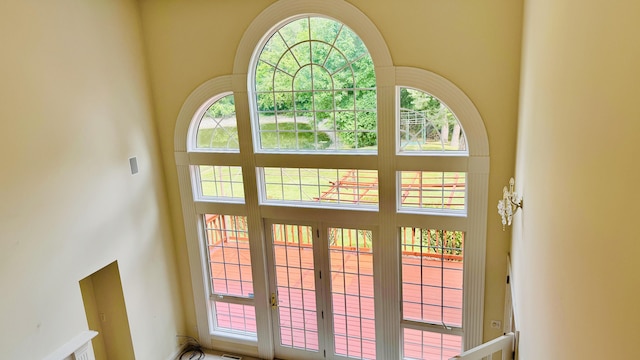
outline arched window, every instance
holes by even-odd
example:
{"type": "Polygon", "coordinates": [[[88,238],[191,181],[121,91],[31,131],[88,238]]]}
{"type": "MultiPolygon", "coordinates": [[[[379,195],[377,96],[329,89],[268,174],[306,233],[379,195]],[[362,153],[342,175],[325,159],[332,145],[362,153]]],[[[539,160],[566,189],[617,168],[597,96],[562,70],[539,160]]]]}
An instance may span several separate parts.
{"type": "Polygon", "coordinates": [[[331,19],[315,16],[306,16],[288,23],[273,33],[261,49],[255,69],[255,81],[250,84],[255,92],[255,115],[253,120],[254,130],[257,134],[256,143],[257,151],[349,152],[375,152],[377,143],[376,102],[376,81],[374,64],[364,43],[353,31],[343,24],[331,19]]]}
{"type": "Polygon", "coordinates": [[[482,120],[469,99],[449,81],[424,70],[394,67],[381,35],[365,16],[347,2],[282,0],[269,7],[250,25],[237,50],[234,74],[207,81],[190,95],[179,114],[175,142],[183,209],[200,337],[217,348],[267,358],[445,359],[482,342],[482,326],[488,149],[482,120]]]}

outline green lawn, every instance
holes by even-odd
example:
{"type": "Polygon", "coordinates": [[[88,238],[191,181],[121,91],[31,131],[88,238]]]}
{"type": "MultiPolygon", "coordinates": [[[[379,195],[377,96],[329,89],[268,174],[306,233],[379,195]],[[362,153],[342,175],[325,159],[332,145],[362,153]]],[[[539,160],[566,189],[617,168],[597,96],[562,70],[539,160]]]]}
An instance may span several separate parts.
{"type": "MultiPolygon", "coordinates": [[[[282,122],[280,123],[269,123],[260,125],[261,137],[261,147],[264,149],[296,149],[305,150],[326,149],[332,145],[331,139],[324,131],[317,131],[310,125],[306,123],[282,122]]],[[[202,148],[225,149],[238,149],[237,127],[217,127],[213,128],[199,129],[197,136],[197,147],[202,148]]]]}
{"type": "MultiPolygon", "coordinates": [[[[332,186],[342,179],[354,183],[358,181],[348,170],[324,169],[309,169],[265,168],[265,183],[267,199],[272,200],[306,202],[343,203],[347,204],[360,201],[366,204],[378,204],[377,171],[359,170],[361,188],[358,195],[354,189],[341,188],[339,192],[332,186]]],[[[408,188],[402,192],[404,207],[427,208],[464,209],[466,173],[421,172],[407,171],[402,173],[402,184],[408,188]],[[456,189],[451,188],[452,184],[458,184],[456,189]],[[420,183],[429,185],[420,187],[420,183]]],[[[284,149],[316,149],[316,144],[330,144],[331,140],[325,132],[314,132],[309,124],[288,122],[262,124],[262,134],[263,148],[284,149]]],[[[236,166],[200,166],[201,183],[203,196],[244,198],[241,168],[236,166]]],[[[198,146],[226,149],[237,148],[236,127],[201,129],[198,133],[198,146]],[[236,147],[228,146],[234,143],[236,147]]],[[[429,144],[435,150],[442,149],[439,144],[429,144]]]]}

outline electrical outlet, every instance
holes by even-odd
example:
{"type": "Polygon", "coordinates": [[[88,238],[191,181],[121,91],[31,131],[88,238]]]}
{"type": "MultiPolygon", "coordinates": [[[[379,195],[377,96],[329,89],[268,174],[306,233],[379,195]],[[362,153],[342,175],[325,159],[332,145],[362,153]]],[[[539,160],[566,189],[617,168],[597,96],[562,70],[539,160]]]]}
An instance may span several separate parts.
{"type": "Polygon", "coordinates": [[[501,321],[496,320],[492,320],[490,325],[492,329],[493,328],[496,329],[500,329],[501,327],[501,321]]]}

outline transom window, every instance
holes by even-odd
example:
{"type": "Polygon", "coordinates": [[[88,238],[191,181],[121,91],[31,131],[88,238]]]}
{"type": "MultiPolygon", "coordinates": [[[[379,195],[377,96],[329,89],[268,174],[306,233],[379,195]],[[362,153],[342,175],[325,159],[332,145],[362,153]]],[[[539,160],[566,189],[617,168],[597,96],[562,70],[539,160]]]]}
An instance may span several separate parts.
{"type": "MultiPolygon", "coordinates": [[[[477,290],[477,280],[466,271],[467,257],[475,255],[483,245],[484,227],[477,227],[477,200],[482,191],[472,192],[479,166],[471,167],[469,147],[473,145],[454,109],[429,91],[428,82],[415,81],[425,74],[396,71],[396,83],[388,83],[393,76],[377,77],[376,59],[353,29],[326,15],[297,15],[279,21],[253,48],[253,57],[246,56],[247,89],[228,77],[211,80],[191,95],[181,113],[190,114],[190,124],[176,148],[197,311],[199,335],[217,344],[235,344],[249,356],[289,359],[448,359],[477,341],[481,326],[468,330],[468,285],[477,290]],[[395,109],[380,114],[377,109],[395,109]]],[[[326,0],[340,10],[355,11],[348,3],[326,0]]],[[[239,54],[250,49],[241,44],[239,54]]],[[[472,302],[476,310],[483,301],[472,302]]]]}
{"type": "Polygon", "coordinates": [[[376,170],[338,169],[283,168],[261,168],[261,176],[265,203],[274,202],[296,202],[311,205],[345,207],[369,207],[376,208],[378,204],[378,176],[376,170]]]}

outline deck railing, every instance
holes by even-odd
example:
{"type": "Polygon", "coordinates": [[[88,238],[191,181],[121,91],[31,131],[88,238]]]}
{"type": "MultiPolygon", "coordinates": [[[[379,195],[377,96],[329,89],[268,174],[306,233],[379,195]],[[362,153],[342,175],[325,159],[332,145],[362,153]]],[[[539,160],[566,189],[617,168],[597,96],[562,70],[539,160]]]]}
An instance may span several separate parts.
{"type": "MultiPolygon", "coordinates": [[[[452,261],[463,261],[462,251],[464,240],[464,232],[462,235],[460,244],[451,244],[445,239],[439,239],[424,238],[429,244],[422,243],[423,239],[416,235],[416,228],[403,228],[401,249],[402,255],[427,257],[452,261]]],[[[209,245],[213,246],[231,241],[240,242],[248,242],[247,222],[243,220],[228,224],[221,215],[205,215],[205,228],[208,233],[209,245]]],[[[302,247],[311,247],[313,239],[310,228],[298,226],[275,225],[274,232],[274,244],[298,244],[302,247]]],[[[362,250],[371,249],[371,240],[357,236],[351,231],[346,231],[343,236],[339,237],[340,242],[335,241],[338,237],[335,228],[329,235],[332,240],[329,248],[336,249],[348,249],[353,250],[358,249],[362,250]]]]}
{"type": "Polygon", "coordinates": [[[518,355],[519,331],[517,331],[515,317],[515,302],[513,296],[513,280],[510,256],[507,256],[507,281],[505,295],[505,303],[504,324],[503,331],[505,331],[505,335],[478,346],[452,358],[449,360],[509,360],[516,359],[518,355]]]}

